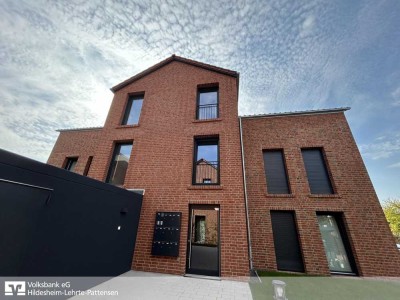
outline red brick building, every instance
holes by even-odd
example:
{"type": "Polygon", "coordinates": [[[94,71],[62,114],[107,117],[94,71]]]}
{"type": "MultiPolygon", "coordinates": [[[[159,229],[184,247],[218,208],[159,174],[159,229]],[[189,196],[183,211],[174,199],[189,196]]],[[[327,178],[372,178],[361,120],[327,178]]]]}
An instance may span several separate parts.
{"type": "Polygon", "coordinates": [[[312,274],[344,273],[365,276],[400,276],[400,257],[366,170],[345,118],[343,109],[324,110],[299,113],[238,117],[238,73],[176,56],[173,56],[112,88],[114,98],[104,127],[62,130],[47,163],[129,189],[141,189],[145,191],[132,269],[177,274],[188,273],[219,276],[247,276],[250,268],[306,272],[312,274]],[[179,214],[180,226],[176,226],[176,218],[179,214]]]}

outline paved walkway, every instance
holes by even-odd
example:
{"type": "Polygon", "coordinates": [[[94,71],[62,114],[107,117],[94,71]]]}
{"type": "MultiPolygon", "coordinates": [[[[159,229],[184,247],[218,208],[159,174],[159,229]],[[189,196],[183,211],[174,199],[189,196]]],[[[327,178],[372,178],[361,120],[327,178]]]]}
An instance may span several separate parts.
{"type": "Polygon", "coordinates": [[[241,282],[225,280],[212,280],[154,273],[133,271],[130,271],[92,288],[92,290],[114,291],[118,291],[118,296],[78,296],[71,298],[75,300],[105,299],[154,300],[158,299],[163,300],[175,300],[192,299],[196,300],[213,299],[218,299],[235,300],[239,299],[248,300],[252,299],[250,288],[247,282],[241,282]]]}

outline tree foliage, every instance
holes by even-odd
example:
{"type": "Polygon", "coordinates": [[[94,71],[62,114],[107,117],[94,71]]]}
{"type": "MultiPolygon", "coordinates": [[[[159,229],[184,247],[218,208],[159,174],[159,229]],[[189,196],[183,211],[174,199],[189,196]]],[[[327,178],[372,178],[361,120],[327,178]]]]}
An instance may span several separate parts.
{"type": "Polygon", "coordinates": [[[386,200],[385,200],[382,205],[386,218],[389,223],[390,228],[397,241],[397,243],[400,243],[400,198],[390,198],[386,200]]]}

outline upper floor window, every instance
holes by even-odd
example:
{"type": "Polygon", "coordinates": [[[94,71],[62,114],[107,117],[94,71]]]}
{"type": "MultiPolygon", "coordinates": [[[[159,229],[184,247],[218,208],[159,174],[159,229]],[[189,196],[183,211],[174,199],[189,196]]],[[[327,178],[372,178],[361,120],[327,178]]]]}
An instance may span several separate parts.
{"type": "Polygon", "coordinates": [[[145,95],[135,95],[129,97],[126,108],[124,116],[122,123],[122,125],[135,125],[139,123],[139,120],[143,102],[144,96],[145,95]]]}
{"type": "Polygon", "coordinates": [[[268,150],[263,152],[264,163],[264,167],[267,185],[267,190],[269,194],[289,194],[290,192],[285,164],[283,150],[268,150]]]}
{"type": "Polygon", "coordinates": [[[333,189],[326,164],[323,153],[321,148],[313,148],[309,149],[303,149],[301,150],[303,158],[308,180],[311,194],[332,194],[334,193],[333,189]]]}
{"type": "Polygon", "coordinates": [[[219,184],[219,143],[218,138],[213,138],[209,139],[196,139],[195,142],[194,162],[193,179],[193,184],[201,184],[205,185],[214,184],[219,184]]]}
{"type": "Polygon", "coordinates": [[[65,169],[69,171],[74,171],[78,160],[78,157],[71,157],[67,158],[64,168],[65,169]]]}
{"type": "Polygon", "coordinates": [[[89,156],[88,160],[85,167],[83,175],[86,176],[88,175],[89,171],[93,158],[93,156],[89,156]]]}
{"type": "Polygon", "coordinates": [[[196,118],[199,120],[214,119],[219,117],[218,106],[218,87],[213,87],[209,88],[199,88],[198,90],[197,109],[196,118]]]}
{"type": "Polygon", "coordinates": [[[133,143],[119,143],[115,145],[115,149],[113,155],[106,182],[116,185],[123,185],[128,167],[128,165],[132,149],[133,143]]]}

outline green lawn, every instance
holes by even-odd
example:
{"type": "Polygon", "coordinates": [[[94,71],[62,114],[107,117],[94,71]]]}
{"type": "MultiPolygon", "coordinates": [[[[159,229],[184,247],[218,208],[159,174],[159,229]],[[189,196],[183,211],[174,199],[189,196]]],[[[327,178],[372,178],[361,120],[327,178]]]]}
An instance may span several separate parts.
{"type": "Polygon", "coordinates": [[[366,279],[357,277],[321,277],[307,276],[303,274],[294,274],[279,272],[258,272],[263,283],[250,283],[253,299],[258,300],[262,300],[273,299],[273,293],[272,280],[277,279],[286,282],[286,297],[290,300],[298,300],[302,299],[306,300],[319,299],[327,300],[334,299],[345,300],[349,299],[354,300],[376,300],[400,300],[400,281],[390,281],[366,279]]]}

